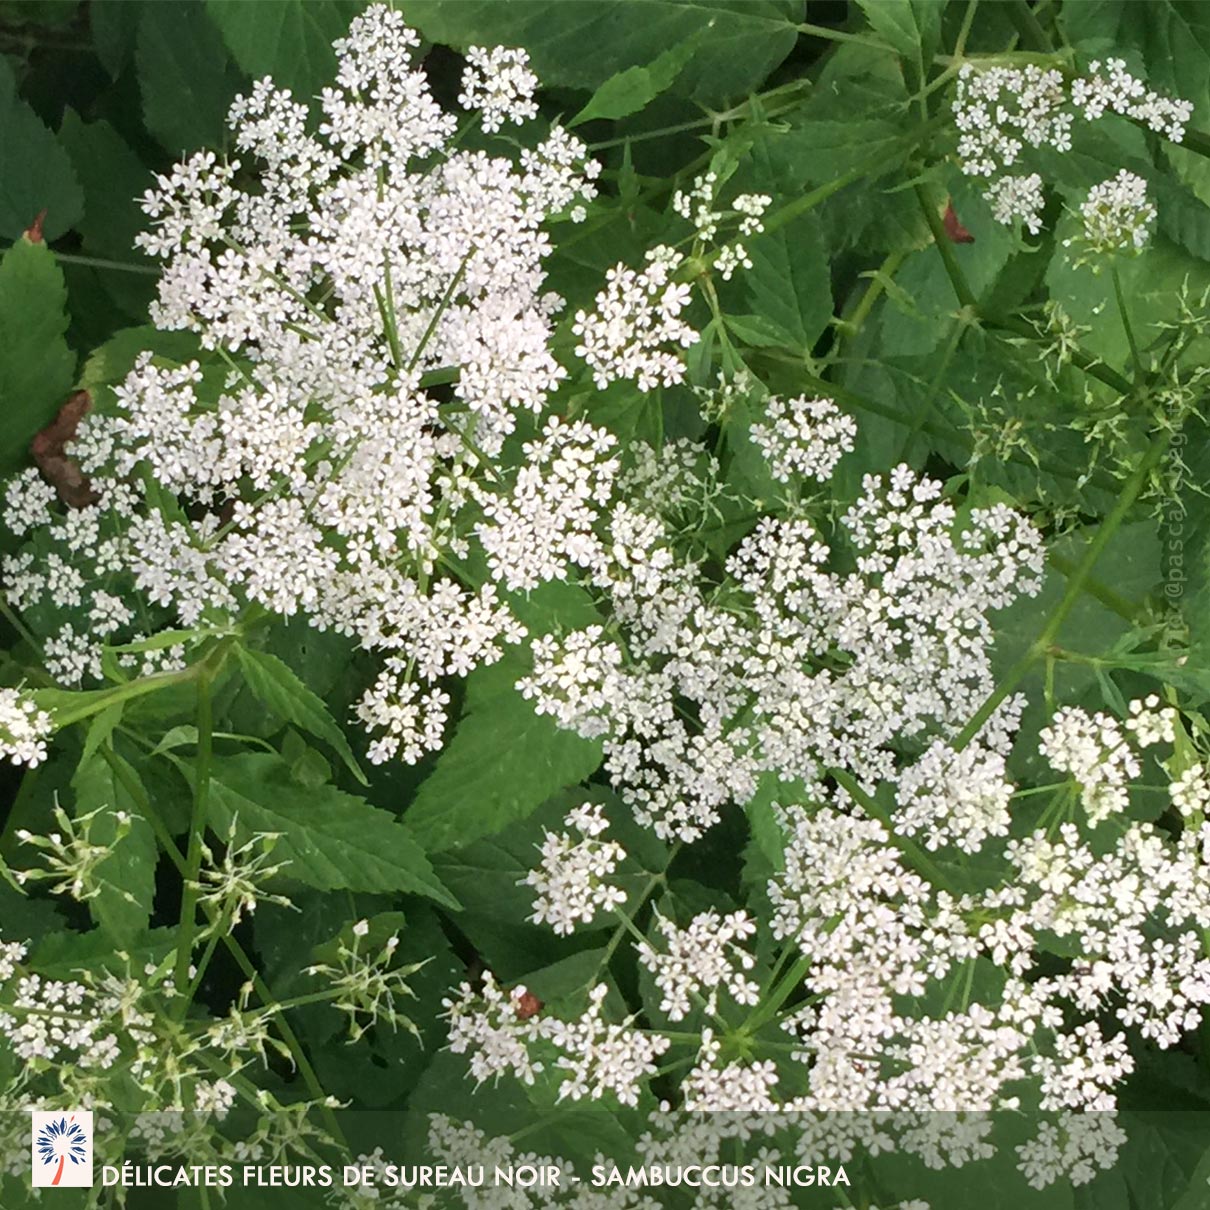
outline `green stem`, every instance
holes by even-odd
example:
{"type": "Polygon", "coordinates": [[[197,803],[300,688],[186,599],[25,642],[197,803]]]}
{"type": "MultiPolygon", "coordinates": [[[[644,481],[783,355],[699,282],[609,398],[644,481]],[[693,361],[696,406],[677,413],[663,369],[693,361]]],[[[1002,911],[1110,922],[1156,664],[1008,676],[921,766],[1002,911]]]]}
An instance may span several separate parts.
{"type": "Polygon", "coordinates": [[[825,26],[804,22],[797,25],[798,32],[805,35],[835,42],[859,45],[891,53],[895,53],[893,48],[886,43],[870,35],[855,34],[825,26]]]}
{"type": "Polygon", "coordinates": [[[1126,306],[1119,273],[1117,266],[1113,265],[1111,269],[1111,275],[1119,314],[1128,343],[1134,368],[1136,384],[1142,384],[1146,375],[1126,306]]]}
{"type": "Polygon", "coordinates": [[[80,695],[81,700],[75,706],[53,710],[56,728],[61,729],[88,718],[113,705],[153,693],[170,686],[188,683],[198,678],[207,661],[203,660],[187,668],[172,672],[154,673],[108,690],[89,691],[80,695]]]}
{"type": "Polygon", "coordinates": [[[944,267],[960,306],[975,311],[977,307],[977,299],[955,257],[952,243],[944,230],[944,225],[925,186],[917,183],[914,190],[920,208],[933,236],[934,243],[943,262],[944,267]]]}
{"type": "MultiPolygon", "coordinates": [[[[923,186],[917,185],[916,193],[924,217],[932,232],[935,244],[960,305],[971,310],[972,316],[991,328],[997,328],[1035,339],[1037,334],[1027,323],[1014,317],[991,316],[979,311],[976,298],[957,261],[951,242],[945,233],[942,221],[923,186]]],[[[1135,389],[1134,385],[1093,356],[1078,348],[1073,348],[1070,356],[1071,362],[1086,374],[1099,380],[1110,386],[1124,396],[1131,396],[1135,389]]]]}
{"type": "Polygon", "coordinates": [[[415,369],[441,317],[448,307],[467,270],[474,249],[470,249],[466,254],[442,296],[407,366],[408,373],[415,369]]]}
{"type": "MultiPolygon", "coordinates": [[[[193,806],[184,875],[175,971],[175,986],[183,992],[189,987],[189,970],[196,920],[203,838],[207,827],[213,739],[213,718],[210,679],[205,673],[198,679],[197,726],[198,734],[195,763],[193,806]]],[[[182,995],[180,1011],[181,1016],[189,1009],[189,997],[182,995]]]]}
{"type": "Polygon", "coordinates": [[[742,1028],[749,1033],[754,1033],[774,1018],[787,1000],[802,983],[812,964],[812,958],[801,956],[789,970],[766,999],[756,1006],[742,1028]]]}
{"type": "Polygon", "coordinates": [[[850,315],[841,317],[834,321],[834,325],[841,336],[850,339],[856,336],[864,324],[875,304],[908,254],[907,249],[890,252],[878,269],[872,272],[869,283],[850,315]]]}
{"type": "MultiPolygon", "coordinates": [[[[1127,621],[1137,622],[1142,608],[1111,589],[1090,575],[1084,579],[1083,590],[1084,592],[1127,621]]],[[[1061,555],[1051,552],[1048,557],[1051,564],[1066,578],[1070,579],[1077,569],[1077,564],[1061,555]]]]}
{"type": "Polygon", "coordinates": [[[1053,53],[1054,49],[1052,42],[1038,21],[1034,12],[1027,0],[1010,0],[1009,4],[1005,6],[1010,17],[1020,33],[1023,44],[1030,50],[1045,54],[1053,53]]]}
{"type": "Polygon", "coordinates": [[[1035,661],[1049,650],[1062,625],[1084,588],[1084,583],[1103,551],[1146,485],[1152,472],[1163,456],[1168,446],[1169,434],[1161,433],[1154,438],[1150,447],[1125,485],[1114,507],[1102,523],[1074,571],[1069,577],[1066,591],[1034,642],[987,698],[955,739],[952,747],[960,751],[975,737],[996,709],[1017,687],[1027,674],[1035,661]]]}
{"type": "Polygon", "coordinates": [[[955,318],[952,323],[943,354],[936,371],[922,396],[897,461],[903,463],[908,462],[912,448],[932,406],[959,345],[964,330],[964,326],[960,318],[955,318]]]}
{"type": "MultiPolygon", "coordinates": [[[[186,858],[179,850],[141,785],[129,775],[107,742],[100,751],[154,830],[161,847],[183,878],[186,872],[186,858]]],[[[273,1021],[312,1098],[321,1105],[330,1131],[339,1140],[343,1140],[343,1134],[333,1113],[325,1104],[326,1094],[297,1036],[283,1014],[274,1011],[273,1021]]],[[[258,998],[268,1008],[277,1009],[278,1003],[240,943],[228,930],[220,933],[222,942],[247,979],[251,982],[258,998]]]]}
{"type": "Polygon", "coordinates": [[[923,850],[911,840],[896,831],[888,811],[860,786],[850,773],[844,770],[832,768],[827,773],[862,807],[866,814],[882,823],[887,831],[890,843],[900,850],[919,873],[924,874],[935,887],[956,894],[956,890],[950,881],[923,850]]]}
{"type": "Polygon", "coordinates": [[[102,258],[63,253],[52,249],[53,254],[57,260],[64,263],[81,265],[101,269],[131,273],[139,275],[156,277],[160,276],[160,270],[153,266],[138,265],[102,258]]]}

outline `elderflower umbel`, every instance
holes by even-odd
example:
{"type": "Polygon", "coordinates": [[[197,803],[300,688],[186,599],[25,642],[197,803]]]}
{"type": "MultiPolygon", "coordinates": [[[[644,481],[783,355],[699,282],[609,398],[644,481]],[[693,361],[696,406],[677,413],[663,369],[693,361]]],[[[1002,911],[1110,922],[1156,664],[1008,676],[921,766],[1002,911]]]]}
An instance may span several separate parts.
{"type": "Polygon", "coordinates": [[[662,943],[659,950],[646,941],[637,947],[639,960],[654,976],[655,985],[661,994],[660,1010],[672,1021],[683,1020],[692,1010],[691,998],[700,998],[708,1015],[717,1013],[719,990],[725,988],[737,1004],[752,1006],[758,1002],[760,986],[746,974],[755,966],[755,957],[739,944],[755,935],[757,925],[746,912],[738,911],[723,916],[714,910],[696,915],[684,930],[657,912],[654,922],[662,943]]]}
{"type": "Polygon", "coordinates": [[[1195,763],[1182,772],[1176,780],[1170,784],[1169,793],[1172,801],[1184,818],[1190,818],[1196,815],[1205,816],[1210,808],[1210,776],[1205,765],[1201,763],[1195,763]]]}
{"type": "Polygon", "coordinates": [[[1167,98],[1146,88],[1145,84],[1127,70],[1124,60],[1111,57],[1103,62],[1095,61],[1090,63],[1087,74],[1074,80],[1071,87],[1072,101],[1089,121],[1095,120],[1108,111],[1144,122],[1152,130],[1175,143],[1183,142],[1186,125],[1193,113],[1193,104],[1187,100],[1167,98]]]}
{"type": "Polygon", "coordinates": [[[479,990],[464,982],[457,989],[456,998],[442,1000],[449,1023],[449,1048],[453,1054],[469,1054],[469,1074],[479,1083],[509,1073],[526,1085],[532,1085],[544,1068],[542,1062],[531,1058],[530,1046],[540,1036],[541,1020],[538,1015],[523,1012],[527,994],[525,986],[503,989],[488,971],[479,990]]]}
{"type": "Polygon", "coordinates": [[[1041,231],[1044,199],[1041,177],[1036,173],[1026,175],[1007,175],[1000,178],[989,186],[984,195],[990,206],[994,219],[1005,225],[1010,225],[1018,219],[1032,235],[1041,231]]]}
{"type": "Polygon", "coordinates": [[[1177,711],[1169,706],[1161,706],[1159,695],[1151,694],[1145,698],[1132,701],[1129,706],[1130,715],[1125,724],[1127,730],[1132,733],[1137,744],[1144,748],[1160,744],[1173,744],[1176,736],[1177,711]]]}
{"type": "Polygon", "coordinates": [[[1091,716],[1078,707],[1065,707],[1055,715],[1050,725],[1041,732],[1041,752],[1056,771],[1070,774],[1079,785],[1082,802],[1091,824],[1096,825],[1115,813],[1122,811],[1128,802],[1128,781],[1139,774],[1140,766],[1116,720],[1101,712],[1091,716]]]}
{"type": "Polygon", "coordinates": [[[499,47],[491,49],[473,46],[466,51],[467,65],[462,78],[462,90],[457,101],[466,109],[480,111],[483,129],[489,133],[496,131],[507,121],[519,126],[538,115],[537,105],[532,99],[539,81],[530,68],[528,55],[524,50],[499,47]]]}
{"type": "MultiPolygon", "coordinates": [[[[1188,101],[1167,98],[1146,88],[1143,82],[1130,74],[1121,59],[1091,62],[1088,73],[1068,82],[1062,71],[1033,64],[981,66],[968,62],[961,68],[954,103],[955,123],[959,131],[958,158],[963,173],[988,180],[984,195],[997,221],[1007,224],[1020,220],[1033,235],[1040,231],[1044,198],[1042,177],[1035,171],[1021,170],[1032,149],[1049,148],[1059,152],[1070,152],[1075,119],[1092,122],[1111,112],[1142,122],[1175,143],[1181,141],[1193,107],[1188,101]]],[[[1142,246],[1155,215],[1140,179],[1122,169],[1117,177],[1094,188],[1081,210],[1093,250],[1142,246]]]]}
{"type": "MultiPolygon", "coordinates": [[[[230,107],[234,159],[201,151],[160,177],[143,202],[152,227],[140,244],[165,263],[152,316],[159,328],[195,332],[201,354],[179,365],[144,355],[115,390],[114,413],[85,415],[65,449],[90,489],[86,504],[65,509],[31,471],[6,490],[6,522],[38,549],[2,556],[10,603],[37,614],[50,673],[67,685],[96,683],[114,647],[118,664],[136,676],[184,666],[200,639],[165,646],[141,642],[166,629],[223,630],[256,608],[340,634],[379,656],[381,673],[354,711],[373,736],[369,759],[416,761],[442,744],[450,695],[440,682],[494,661],[526,632],[502,598],[501,584],[530,587],[600,561],[592,529],[616,468],[606,433],[581,423],[539,425],[530,462],[514,475],[493,462],[520,419],[540,415],[567,372],[554,353],[555,317],[563,301],[546,288],[547,222],[594,196],[598,169],[577,137],[557,126],[519,147],[503,138],[474,151],[458,146],[458,118],[438,104],[414,55],[420,40],[397,12],[379,3],[359,14],[336,45],[337,78],[311,109],[264,79],[230,107]],[[485,553],[491,568],[485,582],[469,587],[450,568],[485,553]]],[[[462,92],[487,129],[532,118],[535,81],[521,51],[475,51],[462,92]]],[[[652,325],[679,345],[695,338],[675,317],[688,293],[670,280],[670,262],[648,267],[662,281],[651,304],[652,325]]]]}
{"type": "Polygon", "coordinates": [[[616,841],[601,839],[608,826],[601,803],[585,803],[568,813],[563,823],[569,832],[555,833],[544,830],[540,865],[528,873],[523,882],[535,890],[534,912],[530,918],[536,924],[548,924],[556,934],[569,935],[580,924],[591,923],[599,913],[610,913],[626,902],[626,892],[608,882],[626,856],[625,850],[616,841]],[[575,840],[570,832],[579,833],[575,840]]]}
{"type": "Polygon", "coordinates": [[[575,352],[592,370],[597,387],[603,389],[616,380],[635,380],[641,392],[682,382],[686,370],[678,351],[698,342],[698,333],[680,318],[691,298],[690,286],[675,281],[673,276],[684,260],[680,253],[662,244],[646,253],[644,268],[637,271],[620,264],[606,272],[606,287],[596,295],[595,312],[577,311],[572,331],[580,340],[575,352]]]}
{"type": "Polygon", "coordinates": [[[41,710],[31,698],[15,688],[0,688],[0,755],[17,764],[35,767],[47,758],[46,740],[54,730],[53,718],[48,712],[41,710]]]}
{"type": "Polygon", "coordinates": [[[772,396],[765,405],[767,422],[754,424],[750,428],[751,436],[768,462],[773,478],[787,483],[795,474],[822,482],[828,481],[842,454],[853,451],[857,431],[856,422],[838,409],[832,400],[799,397],[785,401],[772,396]]]}
{"type": "Polygon", "coordinates": [[[543,1035],[562,1051],[556,1065],[565,1073],[558,1094],[559,1100],[599,1099],[611,1093],[624,1105],[635,1106],[644,1081],[656,1073],[655,1060],[669,1049],[670,1041],[663,1036],[639,1032],[630,1022],[610,1023],[603,1020],[603,1005],[609,989],[605,984],[599,984],[590,991],[588,1009],[580,1018],[569,1022],[553,1019],[543,1021],[543,1035]]]}
{"type": "MultiPolygon", "coordinates": [[[[846,768],[867,783],[896,773],[893,747],[909,735],[925,740],[959,730],[993,687],[989,651],[992,633],[985,613],[1039,587],[1042,543],[1032,525],[1002,506],[972,510],[966,531],[954,535],[954,506],[938,499],[942,487],[901,466],[885,481],[868,475],[860,498],[841,520],[857,555],[855,570],[832,570],[830,547],[809,519],[764,519],[737,545],[725,564],[733,591],[721,599],[677,547],[674,522],[650,511],[659,501],[637,498],[613,510],[608,548],[612,557],[600,582],[610,595],[617,637],[596,626],[534,643],[534,671],[519,686],[538,711],[587,737],[603,737],[610,780],[638,819],[661,835],[691,841],[717,820],[724,805],[749,801],[763,772],[815,786],[829,767],[846,768]]],[[[671,450],[677,474],[689,484],[702,472],[671,450]]],[[[700,484],[683,494],[708,500],[709,488],[700,484]]]]}
{"type": "Polygon", "coordinates": [[[1083,240],[1093,253],[1105,254],[1127,250],[1139,251],[1145,246],[1157,214],[1155,206],[1147,199],[1147,181],[1122,168],[1116,176],[1093,187],[1079,211],[1083,226],[1083,240]]]}
{"type": "MultiPolygon", "coordinates": [[[[700,250],[714,243],[723,222],[734,215],[739,217],[739,236],[749,236],[763,231],[762,216],[772,201],[771,196],[760,194],[740,194],[732,200],[732,210],[721,207],[716,197],[720,182],[718,173],[712,169],[697,177],[689,191],[676,191],[671,202],[673,211],[690,222],[695,230],[695,245],[700,250]]],[[[713,263],[724,281],[730,280],[737,268],[751,269],[753,264],[743,243],[737,238],[719,248],[713,263]]]]}

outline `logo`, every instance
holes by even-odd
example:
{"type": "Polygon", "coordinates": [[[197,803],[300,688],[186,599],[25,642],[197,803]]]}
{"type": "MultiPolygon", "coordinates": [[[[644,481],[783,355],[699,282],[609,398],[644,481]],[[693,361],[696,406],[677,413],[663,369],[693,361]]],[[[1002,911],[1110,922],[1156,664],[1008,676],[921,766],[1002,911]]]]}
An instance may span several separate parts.
{"type": "Polygon", "coordinates": [[[33,1111],[32,1119],[31,1155],[32,1159],[33,1187],[91,1187],[93,1183],[92,1111],[33,1111]]]}

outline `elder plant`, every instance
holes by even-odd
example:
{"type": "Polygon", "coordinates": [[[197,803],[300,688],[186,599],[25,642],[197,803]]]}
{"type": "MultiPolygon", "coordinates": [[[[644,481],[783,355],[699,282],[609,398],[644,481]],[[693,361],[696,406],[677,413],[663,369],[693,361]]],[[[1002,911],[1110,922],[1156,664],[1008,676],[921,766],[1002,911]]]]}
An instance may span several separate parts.
{"type": "MultiPolygon", "coordinates": [[[[263,79],[231,106],[232,156],[199,151],[148,191],[142,248],[163,262],[152,318],[161,333],[188,333],[198,353],[185,361],[147,348],[65,443],[80,491],[27,469],[5,487],[4,609],[31,657],[22,682],[0,690],[4,754],[33,769],[60,744],[80,743],[74,806],[48,803],[46,833],[27,830],[11,882],[84,903],[123,943],[103,961],[42,955],[21,935],[0,940],[0,1014],[7,1102],[223,1118],[239,1102],[263,1115],[266,1154],[311,1145],[305,1110],[335,1107],[291,1021],[322,1007],[358,1047],[429,1012],[468,1080],[519,1082],[537,1106],[594,1101],[659,1117],[673,1108],[758,1114],[1034,1110],[1073,1114],[1020,1152],[1029,1180],[1089,1179],[1112,1159],[1115,1134],[1077,1115],[1114,1108],[1142,1043],[1171,1049],[1199,1025],[1210,995],[1210,755],[1170,629],[1139,630],[1111,667],[1161,682],[1162,692],[1122,693],[1095,656],[1104,702],[1057,700],[1058,636],[1114,532],[1160,477],[1166,442],[1197,418],[1201,374],[1186,353],[1208,334],[1195,296],[1142,344],[1127,313],[1119,267],[1148,249],[1162,202],[1127,168],[1087,189],[1060,220],[1073,263],[1112,269],[1103,304],[1121,309],[1132,379],[1082,349],[1083,329],[1060,306],[984,315],[928,187],[915,185],[930,252],[957,304],[945,357],[899,458],[870,459],[859,393],[835,380],[858,325],[837,325],[837,360],[778,354],[778,335],[731,310],[768,237],[861,177],[841,175],[805,198],[779,198],[743,168],[755,102],[664,192],[658,238],[566,299],[551,284],[550,265],[610,211],[600,165],[578,135],[539,116],[537,78],[520,49],[470,49],[455,111],[436,101],[401,14],[372,6],[335,45],[339,74],[311,107],[263,79]],[[579,946],[576,984],[551,995],[479,958],[434,988],[396,901],[413,894],[457,924],[459,906],[401,803],[360,765],[442,767],[458,720],[488,675],[529,723],[599,762],[517,823],[526,855],[506,927],[538,926],[579,946]],[[1067,429],[1088,445],[1089,470],[1064,499],[983,489],[978,415],[960,474],[930,471],[911,448],[952,357],[984,327],[1030,347],[1050,387],[1084,376],[1067,429]],[[236,929],[265,908],[294,911],[303,888],[381,896],[364,916],[353,901],[285,995],[269,983],[236,929]],[[1043,593],[1049,555],[1096,476],[1114,498],[1015,665],[1000,659],[1000,619],[1043,593]],[[275,653],[276,636],[308,630],[346,642],[366,676],[344,718],[275,653]],[[164,861],[180,887],[176,928],[151,944],[127,920],[147,910],[121,868],[164,861]],[[684,894],[682,870],[722,832],[748,844],[713,886],[684,894]],[[290,728],[279,742],[239,732],[231,701],[242,692],[290,728]],[[349,871],[349,834],[365,831],[392,871],[349,871]],[[609,397],[658,416],[654,434],[607,424],[609,397]],[[240,975],[226,1000],[207,983],[221,960],[240,975]],[[165,784],[189,801],[185,812],[164,809],[165,784]],[[338,775],[302,733],[340,757],[338,775]]],[[[951,154],[1011,243],[1044,232],[1048,201],[1031,151],[1064,151],[1107,113],[1179,143],[1193,112],[1109,59],[1078,71],[999,56],[954,67],[953,94],[902,152],[930,187],[951,154]]],[[[905,1146],[963,1163],[978,1152],[910,1129],[905,1146]]],[[[435,1147],[483,1137],[447,1116],[434,1120],[435,1147]]],[[[155,1155],[181,1139],[144,1124],[139,1143],[155,1155]]],[[[222,1156],[223,1139],[196,1128],[196,1154],[222,1156]]],[[[1018,447],[1031,471],[1043,465],[1028,431],[1018,447]]]]}

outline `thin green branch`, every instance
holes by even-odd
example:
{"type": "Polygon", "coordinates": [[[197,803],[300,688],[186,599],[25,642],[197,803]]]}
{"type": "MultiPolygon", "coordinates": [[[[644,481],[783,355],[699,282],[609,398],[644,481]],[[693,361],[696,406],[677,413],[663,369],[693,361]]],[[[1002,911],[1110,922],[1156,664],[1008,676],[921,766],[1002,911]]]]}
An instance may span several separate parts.
{"type": "Polygon", "coordinates": [[[1107,545],[1150,479],[1151,474],[1168,448],[1169,434],[1161,433],[1154,438],[1150,447],[1125,485],[1114,507],[1104,520],[1089,544],[1081,561],[1068,579],[1067,589],[1033,643],[986,699],[956,738],[953,745],[956,750],[964,748],[979,732],[997,708],[1018,686],[1028,673],[1036,660],[1050,649],[1061,627],[1084,588],[1084,583],[1107,545]]]}
{"type": "Polygon", "coordinates": [[[957,893],[950,880],[921,848],[895,829],[888,811],[860,786],[850,773],[841,769],[833,768],[826,771],[862,808],[870,817],[883,824],[887,831],[889,842],[900,850],[918,872],[926,876],[934,886],[953,894],[957,893]]]}
{"type": "Polygon", "coordinates": [[[204,835],[207,827],[213,739],[213,718],[210,679],[209,673],[202,673],[197,682],[197,728],[198,734],[195,762],[193,805],[184,874],[174,979],[177,989],[182,992],[179,1012],[182,1016],[188,1011],[189,999],[185,993],[189,986],[189,972],[196,921],[200,871],[204,835]]]}

